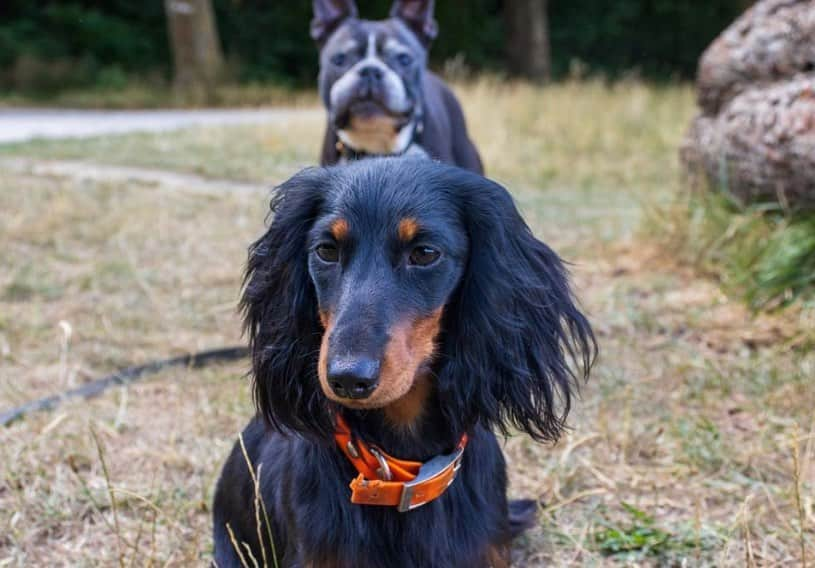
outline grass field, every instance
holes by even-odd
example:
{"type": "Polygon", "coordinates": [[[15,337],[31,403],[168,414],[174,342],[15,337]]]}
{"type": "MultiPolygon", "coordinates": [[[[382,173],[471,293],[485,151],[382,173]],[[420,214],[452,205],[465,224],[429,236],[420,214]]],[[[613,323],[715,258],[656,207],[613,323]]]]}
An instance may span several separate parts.
{"type": "MultiPolygon", "coordinates": [[[[670,203],[679,189],[676,149],[694,106],[690,87],[656,87],[639,84],[566,83],[545,89],[485,80],[458,87],[473,134],[491,175],[511,188],[535,232],[571,262],[580,297],[598,334],[602,355],[571,417],[571,431],[555,446],[538,445],[520,434],[505,441],[513,496],[533,496],[541,501],[540,525],[517,542],[514,554],[518,566],[676,565],[681,566],[793,566],[815,561],[815,310],[801,303],[777,313],[756,315],[662,245],[649,210],[670,203]]],[[[240,342],[240,323],[235,312],[246,245],[263,231],[268,191],[206,193],[137,182],[110,183],[3,170],[2,159],[17,156],[139,166],[273,185],[316,158],[323,119],[294,114],[289,124],[192,129],[171,134],[138,134],[81,141],[38,141],[0,149],[0,409],[69,387],[124,366],[187,351],[240,342]]],[[[0,566],[204,565],[211,556],[209,507],[215,478],[233,440],[252,412],[244,362],[201,370],[172,370],[88,402],[72,403],[0,429],[0,566]]]]}

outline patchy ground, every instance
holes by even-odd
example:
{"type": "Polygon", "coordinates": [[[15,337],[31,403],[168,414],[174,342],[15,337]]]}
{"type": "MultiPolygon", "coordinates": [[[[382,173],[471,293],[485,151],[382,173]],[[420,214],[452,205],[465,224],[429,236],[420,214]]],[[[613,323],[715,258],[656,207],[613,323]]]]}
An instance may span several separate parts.
{"type": "MultiPolygon", "coordinates": [[[[815,560],[815,354],[815,313],[801,306],[777,315],[754,317],[710,282],[652,245],[653,236],[640,230],[643,210],[669,199],[677,186],[675,149],[693,106],[690,89],[623,84],[609,89],[598,83],[566,84],[545,90],[485,81],[460,88],[473,134],[485,157],[489,174],[510,186],[536,232],[571,261],[582,300],[598,332],[602,355],[571,420],[573,430],[555,447],[538,445],[521,435],[506,440],[513,494],[541,499],[540,525],[518,542],[515,553],[519,566],[669,565],[758,566],[801,564],[802,548],[815,560]]],[[[234,310],[247,243],[262,232],[269,194],[261,185],[277,183],[315,158],[322,120],[308,115],[289,124],[197,128],[170,134],[137,134],[72,142],[43,141],[0,148],[17,166],[0,167],[0,409],[75,385],[120,367],[191,350],[240,342],[239,322],[234,310]],[[166,169],[187,177],[173,185],[156,178],[88,176],[19,165],[20,155],[29,160],[74,160],[135,168],[166,169]],[[233,191],[227,182],[201,190],[197,177],[246,182],[233,191]]],[[[216,476],[234,437],[251,413],[245,362],[197,371],[174,370],[85,403],[72,403],[0,430],[0,566],[59,565],[204,565],[211,555],[209,505],[216,476]]]]}
{"type": "Polygon", "coordinates": [[[236,109],[210,110],[127,110],[123,111],[48,109],[4,109],[0,106],[0,143],[23,142],[34,138],[49,139],[85,138],[89,137],[134,132],[167,132],[190,126],[211,125],[283,123],[304,113],[320,114],[320,110],[314,107],[307,109],[281,108],[245,110],[236,109]]]}

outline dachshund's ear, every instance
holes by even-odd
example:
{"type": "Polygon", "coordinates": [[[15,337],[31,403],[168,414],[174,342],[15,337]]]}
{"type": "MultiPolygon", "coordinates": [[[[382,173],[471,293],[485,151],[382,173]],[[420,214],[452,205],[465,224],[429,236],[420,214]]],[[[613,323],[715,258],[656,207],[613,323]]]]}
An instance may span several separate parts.
{"type": "Polygon", "coordinates": [[[536,239],[520,215],[509,193],[499,185],[476,175],[458,173],[448,182],[455,188],[470,244],[468,263],[459,288],[446,312],[444,346],[446,363],[439,372],[439,388],[446,408],[457,415],[462,427],[467,428],[478,422],[506,433],[511,426],[526,432],[538,440],[556,440],[564,429],[573,391],[588,374],[597,352],[596,342],[588,321],[577,307],[568,282],[568,274],[561,260],[548,246],[536,239]]]}
{"type": "Polygon", "coordinates": [[[320,435],[331,432],[332,423],[319,390],[316,363],[322,331],[318,318],[315,290],[308,272],[308,233],[320,211],[327,183],[325,170],[311,169],[300,173],[276,189],[271,205],[272,222],[267,232],[250,247],[240,306],[244,316],[244,328],[249,337],[254,385],[254,398],[259,413],[272,427],[320,435]]]}

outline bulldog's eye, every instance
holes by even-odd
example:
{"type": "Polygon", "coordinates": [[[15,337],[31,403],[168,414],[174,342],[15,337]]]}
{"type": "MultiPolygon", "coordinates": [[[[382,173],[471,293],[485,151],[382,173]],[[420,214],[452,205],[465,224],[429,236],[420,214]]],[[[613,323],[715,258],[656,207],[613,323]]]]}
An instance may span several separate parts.
{"type": "Polygon", "coordinates": [[[418,246],[411,251],[409,258],[409,264],[419,266],[428,266],[434,263],[441,255],[440,251],[428,246],[418,246]]]}
{"type": "Polygon", "coordinates": [[[318,257],[323,261],[329,263],[334,263],[338,262],[339,258],[339,251],[335,245],[326,243],[327,244],[322,244],[316,247],[315,251],[318,257]]]}
{"type": "Polygon", "coordinates": [[[399,64],[406,67],[412,64],[414,58],[408,53],[401,53],[396,57],[399,64]]]}
{"type": "Polygon", "coordinates": [[[344,66],[346,62],[346,54],[342,53],[335,53],[330,59],[331,63],[336,66],[344,66]]]}

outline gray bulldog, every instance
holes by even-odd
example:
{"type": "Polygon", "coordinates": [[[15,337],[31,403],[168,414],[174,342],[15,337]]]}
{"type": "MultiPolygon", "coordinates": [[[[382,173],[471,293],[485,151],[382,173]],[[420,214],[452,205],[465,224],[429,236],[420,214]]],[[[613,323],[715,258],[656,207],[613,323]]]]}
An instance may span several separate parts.
{"type": "Polygon", "coordinates": [[[324,166],[373,155],[425,154],[432,158],[483,174],[482,161],[468,135],[464,118],[459,102],[440,78],[427,69],[427,51],[438,30],[433,14],[434,1],[395,0],[389,18],[381,21],[360,20],[354,0],[314,0],[311,33],[320,50],[319,92],[328,112],[328,122],[320,159],[324,166]]]}

